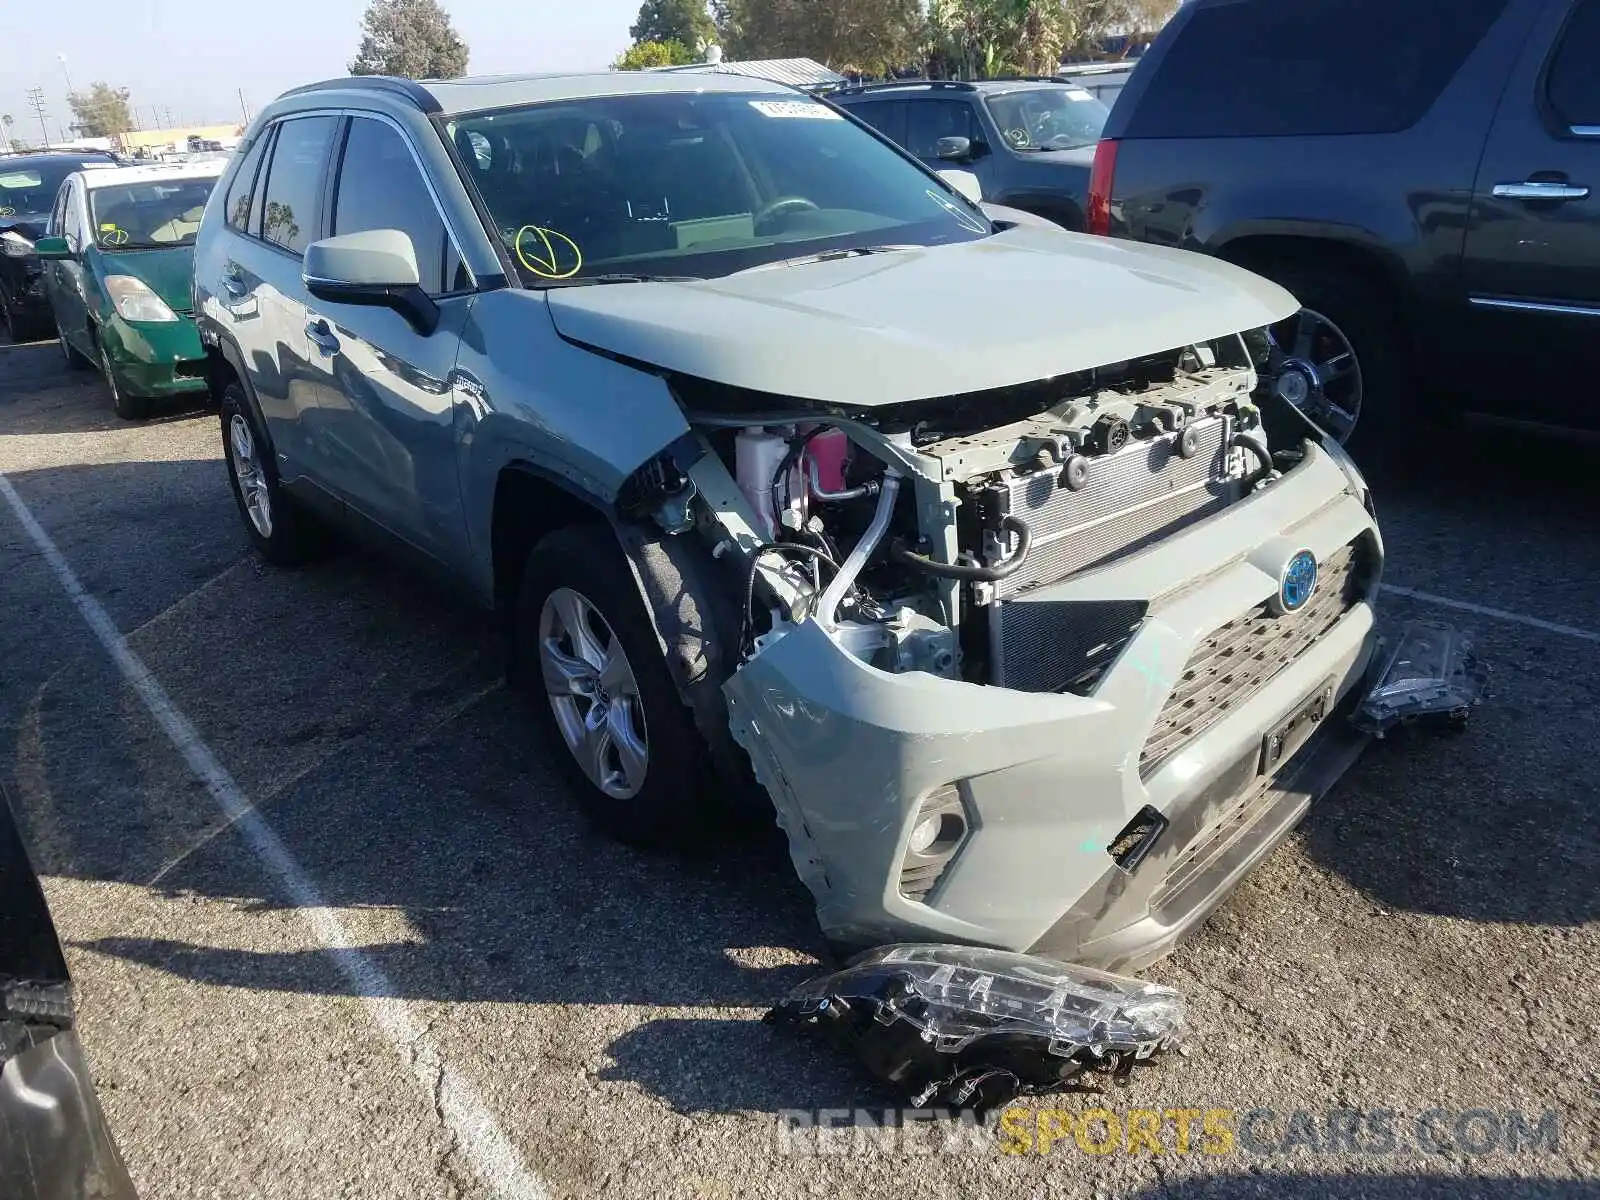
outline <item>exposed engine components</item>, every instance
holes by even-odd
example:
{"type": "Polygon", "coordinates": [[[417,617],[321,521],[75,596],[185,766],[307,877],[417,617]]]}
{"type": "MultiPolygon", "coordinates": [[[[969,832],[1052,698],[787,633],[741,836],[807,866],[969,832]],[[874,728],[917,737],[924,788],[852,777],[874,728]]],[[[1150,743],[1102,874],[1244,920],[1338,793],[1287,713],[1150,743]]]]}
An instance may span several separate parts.
{"type": "Polygon", "coordinates": [[[1127,420],[1115,414],[1107,413],[1098,417],[1090,428],[1088,436],[1088,445],[1097,454],[1111,454],[1123,449],[1132,434],[1127,420]]]}
{"type": "Polygon", "coordinates": [[[1080,453],[1069,456],[1063,465],[1058,480],[1059,486],[1074,491],[1080,491],[1088,485],[1089,467],[1089,459],[1080,453]]]}
{"type": "MultiPolygon", "coordinates": [[[[671,475],[653,488],[656,521],[674,532],[690,524],[693,507],[713,538],[731,499],[745,527],[733,543],[745,561],[745,653],[753,653],[800,622],[813,618],[852,655],[884,671],[929,673],[980,683],[1000,683],[1002,649],[1030,622],[997,620],[998,607],[1178,532],[1243,498],[1275,470],[1249,400],[1256,380],[1241,346],[1220,354],[1179,350],[1073,377],[1023,384],[999,394],[920,401],[914,420],[796,405],[787,409],[744,408],[742,416],[690,412],[698,436],[727,466],[737,489],[700,480],[701,504],[692,486],[664,498],[671,475]]],[[[1075,686],[1101,662],[1088,645],[1059,671],[1027,673],[1027,679],[1062,677],[1075,686]]],[[[1108,647],[1126,638],[1126,621],[1099,637],[1108,647]]]]}

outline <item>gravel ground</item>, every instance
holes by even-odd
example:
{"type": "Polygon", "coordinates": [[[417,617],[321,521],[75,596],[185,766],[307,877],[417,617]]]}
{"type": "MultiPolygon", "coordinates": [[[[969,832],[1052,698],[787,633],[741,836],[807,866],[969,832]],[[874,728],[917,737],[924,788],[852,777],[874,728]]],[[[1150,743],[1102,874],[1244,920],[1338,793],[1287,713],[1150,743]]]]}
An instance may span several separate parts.
{"type": "MultiPolygon", "coordinates": [[[[1492,697],[1463,737],[1400,738],[1377,746],[1198,935],[1149,973],[1189,993],[1198,1045],[1107,1092],[1041,1101],[1011,1119],[1032,1132],[1061,1125],[1047,1110],[1224,1109],[1233,1147],[1200,1138],[1179,1153],[1169,1120],[1160,1153],[1088,1153],[1070,1133],[1046,1155],[1005,1136],[798,1130],[781,1110],[884,1108],[847,1062],[760,1025],[759,1014],[823,954],[806,899],[781,852],[762,841],[709,862],[648,857],[610,845],[580,822],[501,673],[484,619],[390,564],[354,551],[294,574],[253,559],[227,489],[214,414],[176,411],[138,425],[116,421],[97,378],[68,371],[53,346],[0,347],[0,471],[258,815],[232,824],[103,648],[8,505],[0,504],[0,772],[16,800],[80,989],[84,1038],[114,1130],[144,1197],[764,1197],[769,1196],[1592,1197],[1600,1153],[1595,1046],[1600,938],[1594,739],[1600,716],[1600,530],[1593,521],[1597,451],[1475,437],[1375,478],[1394,586],[1522,617],[1454,613],[1416,595],[1391,595],[1386,618],[1439,617],[1469,624],[1494,672],[1492,697]],[[286,851],[293,878],[262,857],[263,835],[286,851]],[[1535,1134],[1510,1149],[1516,1118],[1535,1134]]],[[[1090,1147],[1105,1139],[1105,1124],[1079,1125],[1090,1147]]]]}

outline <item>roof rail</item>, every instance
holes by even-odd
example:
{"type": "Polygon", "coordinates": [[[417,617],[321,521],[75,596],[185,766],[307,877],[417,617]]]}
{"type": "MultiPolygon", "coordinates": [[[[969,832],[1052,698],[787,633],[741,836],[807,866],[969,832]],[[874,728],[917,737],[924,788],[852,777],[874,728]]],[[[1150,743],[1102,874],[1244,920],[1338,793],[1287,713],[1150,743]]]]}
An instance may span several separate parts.
{"type": "Polygon", "coordinates": [[[975,84],[967,81],[918,79],[898,79],[877,82],[844,86],[828,93],[831,96],[854,94],[898,88],[923,88],[968,91],[977,91],[975,84]]]}
{"type": "Polygon", "coordinates": [[[283,92],[284,96],[301,95],[334,89],[376,91],[405,98],[409,100],[425,113],[434,114],[442,111],[442,107],[431,93],[414,80],[396,77],[374,75],[370,76],[352,76],[309,83],[283,92]]]}

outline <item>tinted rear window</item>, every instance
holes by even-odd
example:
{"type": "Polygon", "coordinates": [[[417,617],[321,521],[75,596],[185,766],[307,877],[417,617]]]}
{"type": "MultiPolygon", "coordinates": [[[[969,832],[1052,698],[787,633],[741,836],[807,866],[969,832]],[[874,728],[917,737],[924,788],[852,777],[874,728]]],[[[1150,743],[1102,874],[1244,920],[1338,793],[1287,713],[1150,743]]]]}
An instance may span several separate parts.
{"type": "Polygon", "coordinates": [[[1415,0],[1197,0],[1151,77],[1125,132],[1128,137],[1212,137],[1379,133],[1407,129],[1425,114],[1506,6],[1506,0],[1454,0],[1447,6],[1415,0]]]}
{"type": "Polygon", "coordinates": [[[1560,118],[1572,126],[1600,127],[1600,0],[1585,0],[1573,12],[1550,70],[1548,83],[1550,101],[1560,118]]]}

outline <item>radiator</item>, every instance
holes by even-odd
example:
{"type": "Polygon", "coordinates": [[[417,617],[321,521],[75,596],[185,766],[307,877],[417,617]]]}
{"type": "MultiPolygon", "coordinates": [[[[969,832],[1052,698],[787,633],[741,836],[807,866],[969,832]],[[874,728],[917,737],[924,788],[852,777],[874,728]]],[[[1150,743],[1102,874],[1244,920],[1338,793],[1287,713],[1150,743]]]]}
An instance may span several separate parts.
{"type": "Polygon", "coordinates": [[[1231,419],[1213,416],[1192,424],[1199,436],[1198,453],[1187,459],[1176,452],[1177,433],[1134,442],[1115,453],[1091,459],[1086,486],[1076,492],[1059,485],[1059,471],[1047,470],[991,483],[972,497],[981,530],[997,530],[1004,515],[1016,516],[1029,526],[1033,540],[1027,560],[1016,573],[995,584],[994,598],[1002,602],[1096,565],[1143,548],[1225,508],[1239,497],[1239,481],[1226,476],[1231,419]]]}

